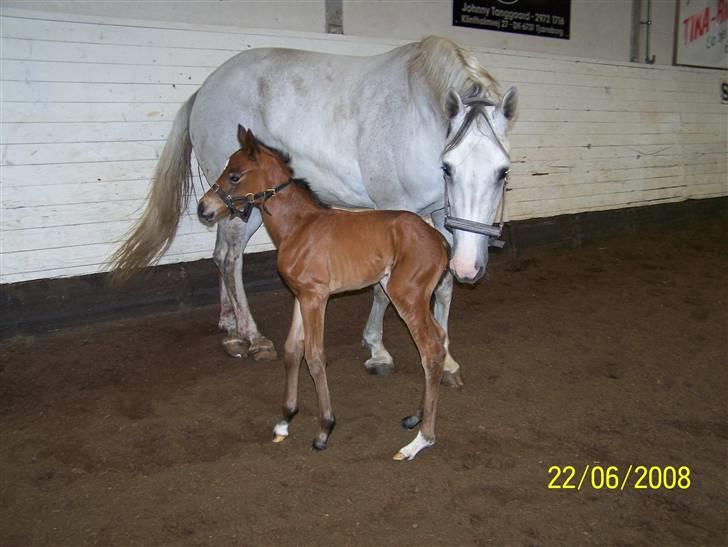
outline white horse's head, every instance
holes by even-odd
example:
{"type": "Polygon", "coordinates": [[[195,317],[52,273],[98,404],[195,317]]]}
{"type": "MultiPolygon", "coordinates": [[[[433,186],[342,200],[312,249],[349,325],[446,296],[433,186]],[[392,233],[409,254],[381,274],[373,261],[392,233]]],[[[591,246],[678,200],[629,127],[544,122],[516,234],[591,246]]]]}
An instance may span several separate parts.
{"type": "MultiPolygon", "coordinates": [[[[493,225],[503,196],[506,179],[510,166],[509,147],[507,132],[515,116],[517,105],[517,90],[511,87],[497,105],[486,100],[473,98],[463,100],[455,90],[449,89],[445,102],[445,110],[448,117],[450,130],[442,157],[442,167],[445,177],[446,202],[449,208],[445,214],[460,221],[471,221],[484,225],[493,225]]],[[[453,231],[453,250],[449,268],[460,282],[473,283],[482,277],[487,267],[489,236],[456,228],[453,231]]]]}

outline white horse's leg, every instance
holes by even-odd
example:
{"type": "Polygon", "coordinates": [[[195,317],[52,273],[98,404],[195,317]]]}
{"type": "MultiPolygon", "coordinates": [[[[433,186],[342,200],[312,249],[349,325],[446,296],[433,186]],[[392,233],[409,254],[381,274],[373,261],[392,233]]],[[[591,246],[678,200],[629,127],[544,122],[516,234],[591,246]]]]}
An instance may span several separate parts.
{"type": "Polygon", "coordinates": [[[236,320],[233,306],[225,286],[221,271],[221,276],[219,282],[220,304],[220,315],[218,325],[219,329],[227,332],[228,333],[233,333],[236,329],[236,320]]]}
{"type": "Polygon", "coordinates": [[[445,332],[445,341],[444,345],[446,353],[442,383],[452,387],[462,387],[464,384],[462,378],[460,365],[453,359],[449,351],[448,318],[452,298],[453,284],[453,277],[450,272],[446,272],[435,291],[435,296],[434,313],[435,319],[445,332]]]}
{"type": "Polygon", "coordinates": [[[219,324],[228,334],[222,345],[231,356],[240,357],[250,354],[256,359],[276,359],[276,353],[272,342],[260,334],[250,311],[244,288],[242,274],[244,248],[249,240],[262,223],[262,219],[258,211],[254,209],[247,223],[243,223],[238,219],[223,219],[218,224],[217,237],[214,254],[214,260],[221,272],[221,312],[219,324]]]}
{"type": "MultiPolygon", "coordinates": [[[[448,271],[443,277],[435,291],[435,296],[434,315],[436,320],[445,332],[445,344],[446,356],[442,383],[452,387],[462,387],[464,384],[462,377],[460,365],[454,360],[449,351],[449,340],[448,327],[449,313],[452,299],[453,285],[453,275],[448,271]]],[[[444,236],[451,246],[453,242],[452,234],[444,227],[445,216],[444,209],[433,212],[431,216],[434,227],[444,236]]]]}
{"type": "Polygon", "coordinates": [[[363,346],[369,348],[371,356],[364,364],[366,370],[371,374],[384,375],[390,375],[394,370],[393,358],[383,345],[383,325],[384,315],[390,301],[380,283],[377,283],[374,287],[374,294],[372,308],[366,325],[363,334],[363,346]]]}

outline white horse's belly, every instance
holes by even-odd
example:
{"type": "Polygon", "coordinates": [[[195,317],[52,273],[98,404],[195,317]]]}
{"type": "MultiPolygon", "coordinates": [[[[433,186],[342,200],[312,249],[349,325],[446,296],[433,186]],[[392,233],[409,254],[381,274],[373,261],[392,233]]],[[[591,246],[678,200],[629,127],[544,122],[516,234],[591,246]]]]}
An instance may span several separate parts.
{"type": "Polygon", "coordinates": [[[362,183],[360,174],[351,168],[355,163],[346,164],[342,162],[338,165],[320,165],[311,158],[304,155],[296,155],[291,163],[297,176],[306,179],[312,189],[319,197],[323,201],[334,206],[371,209],[375,206],[366,191],[362,183]]]}

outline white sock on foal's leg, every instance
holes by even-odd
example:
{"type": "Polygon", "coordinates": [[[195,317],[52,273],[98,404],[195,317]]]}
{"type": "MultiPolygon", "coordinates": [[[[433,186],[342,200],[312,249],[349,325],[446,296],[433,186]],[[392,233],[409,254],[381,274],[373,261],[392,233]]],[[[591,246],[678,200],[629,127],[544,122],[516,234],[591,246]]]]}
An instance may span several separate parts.
{"type": "Polygon", "coordinates": [[[412,460],[422,450],[435,444],[435,439],[427,439],[419,430],[418,433],[414,440],[407,445],[400,449],[398,453],[392,459],[400,461],[405,460],[412,460]]]}
{"type": "Polygon", "coordinates": [[[273,431],[274,435],[273,442],[275,443],[279,443],[283,441],[287,438],[288,434],[288,422],[284,420],[279,422],[275,426],[273,431]]]}

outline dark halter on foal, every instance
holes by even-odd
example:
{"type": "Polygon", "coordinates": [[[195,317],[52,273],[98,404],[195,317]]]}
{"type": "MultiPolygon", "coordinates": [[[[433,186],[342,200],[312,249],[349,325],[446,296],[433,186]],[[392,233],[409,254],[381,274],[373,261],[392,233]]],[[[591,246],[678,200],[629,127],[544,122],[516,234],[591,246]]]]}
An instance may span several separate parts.
{"type": "Polygon", "coordinates": [[[231,218],[239,217],[243,222],[247,222],[253,209],[256,205],[260,206],[267,214],[270,214],[265,205],[266,201],[277,194],[280,191],[292,183],[292,178],[272,188],[255,193],[249,193],[242,196],[234,197],[228,194],[216,183],[210,187],[222,200],[228,208],[230,212],[231,218]],[[245,204],[241,210],[236,206],[239,202],[245,204]]]}
{"type": "MultiPolygon", "coordinates": [[[[508,180],[507,173],[503,186],[500,208],[500,215],[498,225],[491,225],[450,215],[450,207],[447,184],[445,188],[445,227],[454,230],[468,231],[489,237],[489,246],[501,248],[506,244],[500,239],[504,224],[505,194],[508,180]]],[[[462,124],[446,145],[444,152],[448,152],[460,144],[470,126],[480,114],[484,117],[498,145],[505,155],[509,158],[509,155],[500,139],[499,139],[485,110],[486,106],[496,106],[493,102],[486,98],[474,96],[463,99],[463,104],[471,107],[462,124]]]]}

